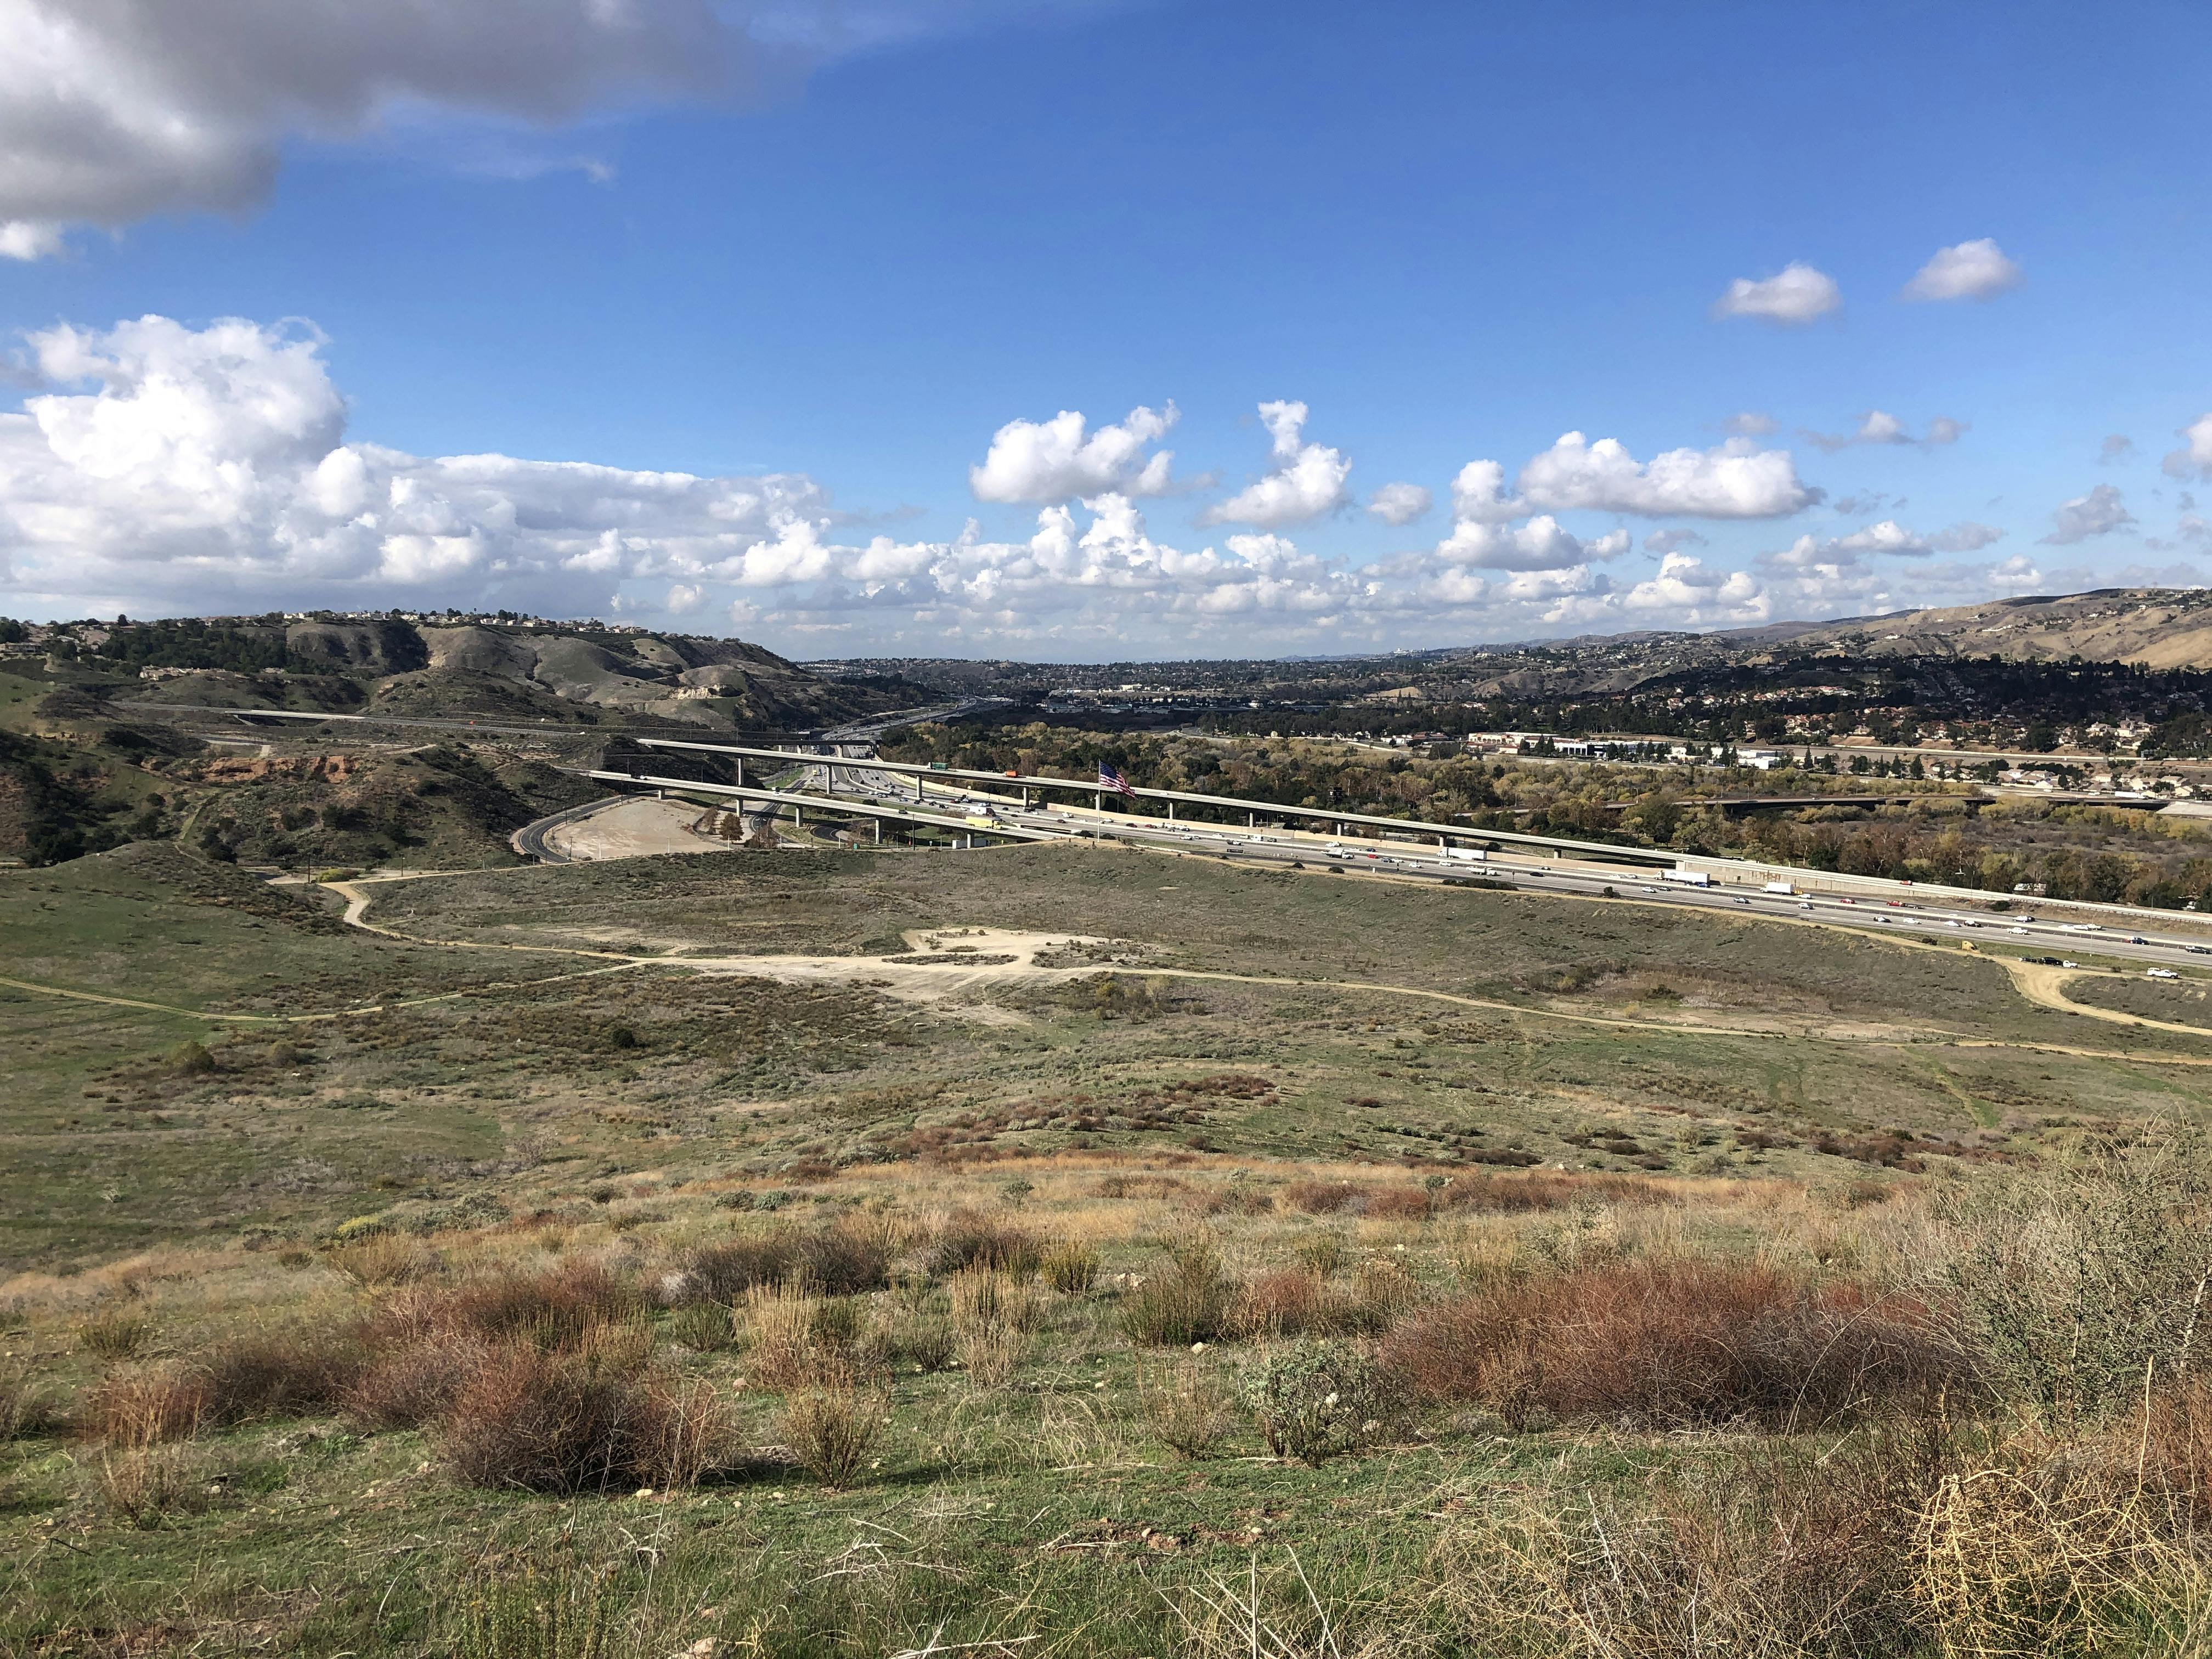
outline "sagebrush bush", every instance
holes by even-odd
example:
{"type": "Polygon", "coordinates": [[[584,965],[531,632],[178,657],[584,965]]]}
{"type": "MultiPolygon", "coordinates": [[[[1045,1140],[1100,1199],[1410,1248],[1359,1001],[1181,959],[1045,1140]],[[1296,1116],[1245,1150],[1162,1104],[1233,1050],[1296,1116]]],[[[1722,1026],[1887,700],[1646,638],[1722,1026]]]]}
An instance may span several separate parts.
{"type": "Polygon", "coordinates": [[[1146,1276],[1121,1297],[1121,1314],[1124,1329],[1133,1341],[1155,1346],[1217,1340],[1226,1332],[1239,1288],[1225,1272],[1210,1245],[1188,1244],[1173,1252],[1165,1266],[1146,1276]]]}
{"type": "Polygon", "coordinates": [[[1273,1455],[1313,1464],[1358,1445],[1381,1428],[1387,1405],[1384,1381],[1370,1356],[1344,1341],[1308,1339],[1269,1348],[1248,1364],[1240,1376],[1240,1395],[1273,1455]]]}
{"type": "Polygon", "coordinates": [[[1963,1392],[1972,1381],[1926,1308],[1905,1298],[1876,1299],[1853,1285],[1805,1285],[1771,1268],[1674,1259],[1668,1261],[1615,1263],[1492,1285],[1420,1309],[1393,1330],[1382,1352],[1385,1370],[1409,1390],[1431,1399],[1477,1402],[1519,1426],[1554,1419],[1623,1419],[1652,1425],[1717,1425],[1748,1419],[1779,1427],[1820,1424],[1869,1406],[1916,1403],[1945,1389],[1963,1392]]]}

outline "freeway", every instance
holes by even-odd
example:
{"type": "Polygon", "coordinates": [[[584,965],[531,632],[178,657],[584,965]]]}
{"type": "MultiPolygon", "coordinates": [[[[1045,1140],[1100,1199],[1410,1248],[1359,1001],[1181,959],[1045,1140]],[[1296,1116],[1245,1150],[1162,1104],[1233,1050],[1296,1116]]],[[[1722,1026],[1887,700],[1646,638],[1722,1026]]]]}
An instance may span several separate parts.
{"type": "MultiPolygon", "coordinates": [[[[2015,914],[1948,902],[1907,884],[1859,877],[1855,893],[1808,891],[1796,880],[1787,893],[1768,890],[1784,878],[1767,866],[1699,860],[1703,870],[1663,873],[1566,857],[1548,858],[1524,847],[1477,852],[1408,840],[1344,839],[1285,828],[1265,831],[1046,804],[1024,809],[1003,796],[939,783],[933,793],[948,811],[991,817],[1009,833],[1101,840],[1277,868],[1329,868],[1446,885],[1481,880],[1520,890],[1616,898],[1798,921],[1815,921],[1869,933],[1988,946],[2000,945],[2063,963],[2085,953],[2163,968],[2212,967],[2212,933],[2191,933],[2179,916],[2148,927],[2124,921],[2118,907],[2072,906],[2074,912],[2112,914],[2113,922],[2079,921],[2046,914],[2045,905],[2015,914]]],[[[915,811],[905,778],[840,766],[838,799],[866,799],[888,814],[915,811]]]]}
{"type": "Polygon", "coordinates": [[[1191,801],[1248,811],[1245,829],[1106,808],[1102,792],[1086,783],[884,762],[871,756],[795,756],[789,751],[656,740],[653,748],[734,752],[798,764],[803,770],[784,792],[733,789],[681,780],[620,774],[592,775],[682,791],[744,795],[823,809],[866,803],[862,811],[885,818],[975,828],[978,818],[1010,839],[1094,839],[1273,867],[1335,868],[1413,881],[1463,884],[1476,880],[1523,890],[1616,897],[1975,945],[1999,944],[2062,963],[2088,952],[2168,971],[2183,966],[2212,966],[2212,932],[2195,931],[2203,924],[2165,912],[2039,900],[2021,912],[1990,908],[1991,896],[1971,890],[1495,831],[1475,831],[1355,813],[1286,809],[1272,803],[1145,790],[1144,797],[1191,801]],[[1378,835],[1259,827],[1259,817],[1313,817],[1378,835]],[[1032,799],[1046,784],[1102,796],[1097,805],[1066,805],[1032,799]],[[1622,863],[1623,854],[1670,870],[1622,863]]]}
{"type": "MultiPolygon", "coordinates": [[[[918,802],[927,788],[948,783],[988,783],[996,792],[1018,792],[1024,810],[1030,808],[1032,795],[1054,793],[1091,794],[1100,811],[1109,795],[1165,803],[1167,824],[1174,825],[1177,805],[1243,813],[1254,829],[1261,817],[1285,821],[1301,819],[1328,824],[1340,833],[1354,826],[1389,832],[1416,832],[1438,839],[1506,842],[1579,854],[1624,865],[1663,867],[1675,863],[1674,854],[1662,851],[1493,829],[1479,830],[1328,807],[1308,807],[1241,798],[1143,787],[1115,788],[1098,781],[886,761],[875,757],[811,756],[780,749],[661,738],[640,738],[641,748],[735,756],[742,767],[744,758],[772,759],[787,765],[801,760],[824,775],[863,769],[873,779],[892,782],[903,776],[918,802]]],[[[987,798],[1003,802],[1003,793],[987,798]]]]}

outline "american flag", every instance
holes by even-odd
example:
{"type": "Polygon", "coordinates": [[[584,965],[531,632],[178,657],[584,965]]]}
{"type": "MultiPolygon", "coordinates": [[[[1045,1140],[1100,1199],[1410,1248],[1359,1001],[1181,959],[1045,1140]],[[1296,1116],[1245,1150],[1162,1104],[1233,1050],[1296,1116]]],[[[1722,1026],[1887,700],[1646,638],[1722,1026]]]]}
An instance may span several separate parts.
{"type": "Polygon", "coordinates": [[[1098,769],[1098,784],[1122,795],[1133,798],[1135,793],[1118,769],[1111,763],[1101,761],[1098,769]]]}

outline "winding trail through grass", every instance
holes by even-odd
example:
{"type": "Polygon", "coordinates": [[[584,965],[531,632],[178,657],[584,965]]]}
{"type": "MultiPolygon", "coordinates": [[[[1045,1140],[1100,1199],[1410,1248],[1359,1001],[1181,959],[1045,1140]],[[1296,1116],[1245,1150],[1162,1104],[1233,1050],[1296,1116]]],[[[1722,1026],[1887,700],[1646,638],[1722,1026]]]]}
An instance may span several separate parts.
{"type": "MultiPolygon", "coordinates": [[[[415,946],[581,957],[605,965],[531,981],[497,981],[430,995],[307,1014],[258,1014],[217,1012],[0,977],[0,986],[28,993],[222,1023],[285,1024],[356,1017],[646,968],[683,968],[696,973],[750,975],[789,981],[813,979],[866,979],[928,999],[971,984],[1005,980],[1063,980],[1101,972],[1098,964],[1047,968],[1034,959],[1054,941],[1071,941],[1072,935],[1013,934],[989,928],[921,930],[932,935],[958,933],[979,941],[978,952],[1012,958],[993,963],[898,963],[876,957],[644,955],[580,946],[449,939],[402,933],[368,921],[377,884],[486,873],[480,870],[413,872],[319,883],[345,900],[344,924],[383,939],[415,946]]],[[[1234,973],[1227,970],[1146,966],[1124,970],[1148,976],[1294,990],[1316,988],[1414,1000],[1486,1012],[1623,1031],[1726,1036],[1763,1041],[1868,1042],[1868,1037],[1731,1025],[1690,1018],[1668,1021],[1583,1012],[1379,981],[1234,973]]],[[[1980,958],[2003,969],[2017,994],[2036,1006],[2123,1025],[2147,1027],[2212,1042],[2212,1032],[2075,1002],[2063,994],[2065,983],[2103,970],[2057,969],[1986,952],[1980,958]]],[[[1897,1035],[1875,1041],[2053,1054],[2140,1064],[2212,1067],[2212,1056],[2106,1050],[2052,1042],[1982,1037],[1936,1027],[1896,1027],[1897,1035]]],[[[1847,933],[1904,950],[1951,951],[1936,944],[1865,933],[1804,919],[1782,918],[1786,924],[1847,933]]]]}

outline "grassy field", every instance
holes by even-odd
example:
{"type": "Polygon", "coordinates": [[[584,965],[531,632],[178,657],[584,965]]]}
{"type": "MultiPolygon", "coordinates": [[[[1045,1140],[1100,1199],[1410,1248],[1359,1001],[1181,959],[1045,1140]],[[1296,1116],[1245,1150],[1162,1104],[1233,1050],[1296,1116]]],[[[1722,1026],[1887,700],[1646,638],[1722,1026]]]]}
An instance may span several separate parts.
{"type": "MultiPolygon", "coordinates": [[[[2212,1407],[2197,1390],[2189,1287],[2205,1258],[2204,1043],[2038,1009],[1987,959],[1778,923],[1088,849],[675,858],[357,884],[373,933],[340,920],[343,896],[148,847],[0,875],[9,1169],[0,1286],[0,1650],[49,1654],[285,1651],[543,1659],[787,1655],[2182,1652],[2212,1580],[2197,1506],[2212,1487],[2212,1407]],[[1036,968],[995,967],[981,927],[1053,939],[1036,968]],[[2040,1504],[1977,1509],[1959,1496],[2019,1490],[2040,1504]],[[1972,1555],[1984,1577],[1962,1593],[1942,1563],[1972,1555]],[[931,979],[970,939],[982,968],[931,979]]],[[[2166,1019],[2198,989],[2095,981],[2131,1010],[2166,1019]]]]}

